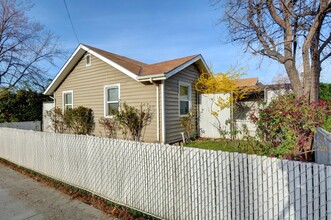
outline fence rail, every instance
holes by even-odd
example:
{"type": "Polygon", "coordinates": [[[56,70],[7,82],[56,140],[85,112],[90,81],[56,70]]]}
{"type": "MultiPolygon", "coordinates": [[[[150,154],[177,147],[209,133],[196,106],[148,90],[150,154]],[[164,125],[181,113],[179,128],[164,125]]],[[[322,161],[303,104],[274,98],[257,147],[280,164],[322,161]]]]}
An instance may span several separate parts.
{"type": "Polygon", "coordinates": [[[113,201],[144,212],[163,219],[307,219],[331,219],[331,167],[319,164],[297,162],[243,154],[204,150],[157,144],[139,143],[94,137],[47,133],[20,130],[5,128],[0,128],[0,157],[22,166],[83,189],[113,201]]]}
{"type": "Polygon", "coordinates": [[[26,130],[41,131],[41,121],[28,121],[24,122],[12,122],[0,123],[0,127],[14,128],[26,130]]]}

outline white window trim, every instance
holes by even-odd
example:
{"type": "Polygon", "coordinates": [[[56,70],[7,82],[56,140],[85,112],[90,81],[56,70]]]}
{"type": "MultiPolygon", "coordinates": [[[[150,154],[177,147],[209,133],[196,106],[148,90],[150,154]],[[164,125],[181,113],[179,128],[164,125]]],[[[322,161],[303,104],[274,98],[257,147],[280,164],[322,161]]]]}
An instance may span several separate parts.
{"type": "Polygon", "coordinates": [[[71,104],[73,109],[74,105],[74,97],[73,90],[66,90],[68,91],[63,91],[62,94],[62,108],[64,112],[66,108],[64,107],[66,107],[65,100],[65,94],[70,93],[72,94],[72,104],[71,104]]]}
{"type": "Polygon", "coordinates": [[[191,84],[185,82],[179,81],[178,88],[178,104],[179,110],[178,108],[179,112],[178,110],[179,117],[184,117],[189,115],[187,114],[182,115],[180,112],[180,87],[183,86],[187,86],[188,88],[188,96],[189,108],[188,112],[190,112],[191,108],[192,101],[191,100],[191,84]]]}
{"type": "MultiPolygon", "coordinates": [[[[112,88],[116,88],[114,87],[118,88],[118,96],[119,102],[118,100],[119,106],[120,109],[120,95],[121,93],[120,84],[112,84],[110,85],[105,85],[104,88],[104,117],[108,118],[112,116],[107,115],[107,103],[108,105],[107,96],[107,89],[112,88]]],[[[115,103],[114,101],[113,103],[115,103]]]]}
{"type": "Polygon", "coordinates": [[[84,56],[85,62],[85,66],[87,67],[91,66],[92,62],[92,57],[90,53],[88,53],[84,56]],[[88,63],[87,64],[87,59],[88,55],[89,57],[90,62],[88,63]]]}

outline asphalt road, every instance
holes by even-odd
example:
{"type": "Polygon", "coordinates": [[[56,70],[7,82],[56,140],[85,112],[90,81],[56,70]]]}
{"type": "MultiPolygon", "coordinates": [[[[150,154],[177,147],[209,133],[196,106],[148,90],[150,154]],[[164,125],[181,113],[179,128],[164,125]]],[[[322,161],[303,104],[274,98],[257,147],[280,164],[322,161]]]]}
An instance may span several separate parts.
{"type": "Polygon", "coordinates": [[[42,184],[1,164],[0,165],[0,220],[22,220],[57,219],[102,219],[114,219],[111,218],[101,211],[91,206],[76,200],[72,200],[68,195],[42,184]]]}

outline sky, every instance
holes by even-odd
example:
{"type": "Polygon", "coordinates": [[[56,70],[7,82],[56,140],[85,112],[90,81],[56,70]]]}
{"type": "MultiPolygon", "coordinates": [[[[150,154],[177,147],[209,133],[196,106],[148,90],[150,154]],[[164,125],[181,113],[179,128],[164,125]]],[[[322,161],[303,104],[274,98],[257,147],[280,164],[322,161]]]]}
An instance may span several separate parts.
{"type": "MultiPolygon", "coordinates": [[[[225,72],[231,68],[241,69],[245,74],[242,78],[258,77],[260,82],[269,85],[277,74],[285,75],[284,67],[276,62],[265,57],[255,56],[249,53],[244,53],[240,45],[228,43],[229,39],[225,26],[221,24],[217,25],[221,12],[211,6],[208,0],[169,0],[165,1],[141,0],[123,0],[119,1],[111,0],[95,0],[91,1],[81,0],[66,0],[72,21],[78,37],[77,41],[68,16],[63,0],[30,0],[35,6],[28,12],[29,18],[42,24],[59,38],[59,43],[67,53],[68,58],[80,42],[114,53],[147,63],[154,63],[200,53],[214,72],[225,72]]],[[[61,59],[56,62],[57,66],[50,69],[50,75],[55,76],[67,59],[61,59]]],[[[331,83],[331,75],[322,70],[321,81],[331,83]]]]}

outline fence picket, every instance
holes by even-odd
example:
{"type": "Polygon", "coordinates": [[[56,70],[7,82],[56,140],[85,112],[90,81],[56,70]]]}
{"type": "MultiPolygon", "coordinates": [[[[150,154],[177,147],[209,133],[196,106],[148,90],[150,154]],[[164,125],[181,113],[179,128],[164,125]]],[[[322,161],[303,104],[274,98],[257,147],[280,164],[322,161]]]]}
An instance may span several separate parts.
{"type": "Polygon", "coordinates": [[[307,195],[307,168],[306,164],[302,164],[301,162],[300,167],[300,172],[301,190],[301,198],[302,196],[301,203],[301,218],[303,219],[307,219],[307,203],[306,199],[307,195]]]}
{"type": "Polygon", "coordinates": [[[302,219],[301,214],[301,190],[302,184],[301,186],[300,171],[300,166],[299,162],[295,162],[294,164],[293,162],[294,168],[294,178],[295,190],[294,194],[295,202],[294,201],[295,207],[295,219],[302,219]]]}
{"type": "Polygon", "coordinates": [[[327,195],[326,193],[327,199],[327,219],[331,219],[331,167],[329,166],[324,167],[326,168],[326,177],[327,195]]]}
{"type": "Polygon", "coordinates": [[[323,165],[318,165],[318,169],[320,185],[319,199],[320,203],[320,219],[326,219],[326,185],[325,170],[323,165]]]}
{"type": "Polygon", "coordinates": [[[309,219],[313,219],[313,166],[311,164],[307,164],[306,166],[307,184],[307,204],[308,206],[307,211],[307,218],[309,219]]]}
{"type": "Polygon", "coordinates": [[[286,160],[282,161],[281,160],[282,166],[282,170],[284,175],[283,178],[283,186],[284,186],[283,190],[284,194],[283,206],[283,211],[284,219],[289,219],[290,213],[290,193],[289,172],[288,161],[286,160]]]}
{"type": "Polygon", "coordinates": [[[314,219],[318,219],[320,218],[319,211],[320,207],[319,200],[319,179],[318,166],[313,166],[313,199],[314,215],[314,219]]]}

